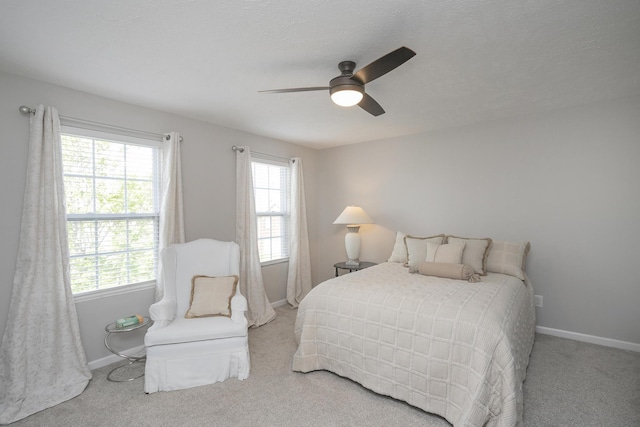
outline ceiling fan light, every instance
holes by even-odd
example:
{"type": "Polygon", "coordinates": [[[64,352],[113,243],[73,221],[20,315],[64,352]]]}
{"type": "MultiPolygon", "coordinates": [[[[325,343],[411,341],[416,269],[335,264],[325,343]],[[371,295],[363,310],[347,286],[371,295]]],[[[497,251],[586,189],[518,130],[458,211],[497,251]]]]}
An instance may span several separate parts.
{"type": "Polygon", "coordinates": [[[347,107],[353,106],[358,104],[362,100],[363,96],[363,89],[358,87],[353,88],[351,87],[343,89],[336,88],[337,90],[331,92],[331,98],[334,103],[340,106],[347,107]]]}

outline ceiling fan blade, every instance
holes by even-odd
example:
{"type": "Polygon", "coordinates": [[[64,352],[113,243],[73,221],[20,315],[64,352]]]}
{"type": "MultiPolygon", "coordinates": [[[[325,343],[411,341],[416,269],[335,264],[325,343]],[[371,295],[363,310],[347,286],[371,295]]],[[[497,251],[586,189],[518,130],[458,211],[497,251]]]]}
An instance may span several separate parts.
{"type": "Polygon", "coordinates": [[[365,93],[364,94],[362,99],[358,104],[361,108],[373,115],[378,116],[385,113],[385,111],[372,97],[365,93]]]}
{"type": "Polygon", "coordinates": [[[331,88],[327,86],[325,87],[311,87],[293,88],[281,89],[267,90],[257,91],[260,93],[283,93],[300,92],[313,91],[328,90],[331,88]]]}
{"type": "Polygon", "coordinates": [[[380,77],[396,68],[416,55],[416,53],[410,49],[405,47],[401,47],[378,59],[364,67],[355,73],[351,78],[356,79],[364,84],[368,83],[380,77]]]}

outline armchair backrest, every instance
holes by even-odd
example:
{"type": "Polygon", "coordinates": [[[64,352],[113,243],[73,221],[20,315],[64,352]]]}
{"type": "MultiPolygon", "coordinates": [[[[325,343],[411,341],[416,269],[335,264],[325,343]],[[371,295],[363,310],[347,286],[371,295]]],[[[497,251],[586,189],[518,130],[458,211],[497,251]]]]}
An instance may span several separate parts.
{"type": "Polygon", "coordinates": [[[187,243],[171,245],[162,251],[162,264],[164,284],[164,297],[175,297],[177,305],[176,310],[176,316],[182,316],[187,311],[190,300],[192,281],[193,275],[221,276],[239,275],[239,245],[234,242],[223,242],[211,239],[199,239],[187,243]]]}

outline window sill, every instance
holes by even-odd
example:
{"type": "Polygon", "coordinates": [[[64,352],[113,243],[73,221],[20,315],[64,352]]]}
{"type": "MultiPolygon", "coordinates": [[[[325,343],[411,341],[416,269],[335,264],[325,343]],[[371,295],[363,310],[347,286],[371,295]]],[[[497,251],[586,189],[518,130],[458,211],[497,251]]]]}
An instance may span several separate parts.
{"type": "Polygon", "coordinates": [[[288,263],[289,262],[289,258],[282,258],[280,259],[263,262],[261,263],[261,267],[284,263],[288,263]]]}
{"type": "Polygon", "coordinates": [[[126,294],[154,288],[156,287],[156,281],[150,281],[131,285],[127,285],[104,289],[86,292],[79,294],[75,294],[73,297],[75,303],[94,300],[112,296],[126,294]]]}

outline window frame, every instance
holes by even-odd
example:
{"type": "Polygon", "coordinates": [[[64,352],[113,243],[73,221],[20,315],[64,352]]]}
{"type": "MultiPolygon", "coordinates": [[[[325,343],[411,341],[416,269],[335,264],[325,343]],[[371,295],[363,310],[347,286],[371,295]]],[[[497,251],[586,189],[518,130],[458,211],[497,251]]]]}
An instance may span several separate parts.
{"type": "MultiPolygon", "coordinates": [[[[254,163],[279,167],[287,170],[286,181],[283,186],[282,192],[284,199],[282,203],[286,208],[281,212],[258,212],[257,202],[255,206],[256,225],[260,217],[280,217],[284,218],[284,225],[286,229],[284,236],[283,244],[286,245],[286,257],[272,259],[264,261],[260,260],[261,266],[265,266],[288,262],[290,254],[291,212],[291,166],[289,162],[283,159],[279,160],[263,157],[259,155],[252,155],[251,163],[252,169],[252,185],[255,199],[256,184],[254,171],[253,167],[254,163]]],[[[262,239],[258,238],[258,241],[262,239]]],[[[273,237],[268,238],[272,239],[273,237]]]]}
{"type": "MultiPolygon", "coordinates": [[[[94,289],[73,294],[74,301],[79,302],[97,299],[155,288],[157,281],[157,267],[159,259],[159,235],[161,187],[162,161],[162,147],[163,142],[160,135],[156,140],[150,137],[141,137],[129,135],[113,130],[108,131],[89,129],[71,124],[61,124],[60,134],[74,137],[95,139],[146,147],[153,147],[155,151],[154,168],[152,181],[154,185],[153,194],[153,204],[155,213],[147,213],[141,214],[137,213],[129,214],[124,213],[110,214],[99,213],[93,214],[66,214],[66,222],[82,220],[101,220],[120,219],[155,218],[154,264],[156,270],[154,279],[99,289],[94,289]]],[[[63,167],[63,175],[66,175],[63,167]]]]}

